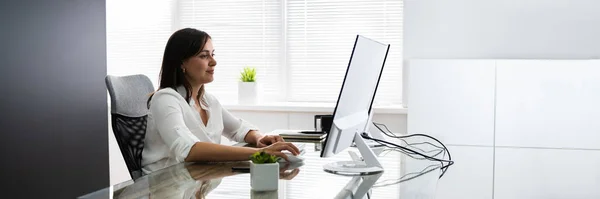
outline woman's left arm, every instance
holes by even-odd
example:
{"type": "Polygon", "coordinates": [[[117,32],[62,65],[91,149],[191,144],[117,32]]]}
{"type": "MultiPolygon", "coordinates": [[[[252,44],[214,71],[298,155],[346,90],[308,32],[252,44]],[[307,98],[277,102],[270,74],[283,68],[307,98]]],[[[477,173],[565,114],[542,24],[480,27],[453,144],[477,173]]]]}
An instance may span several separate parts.
{"type": "Polygon", "coordinates": [[[252,144],[257,145],[259,141],[263,136],[261,133],[256,130],[250,130],[247,134],[244,139],[244,142],[252,144]]]}
{"type": "Polygon", "coordinates": [[[258,129],[253,126],[247,122],[232,115],[230,112],[221,107],[224,126],[224,135],[233,140],[239,142],[244,142],[255,145],[258,147],[265,147],[277,142],[284,142],[283,138],[277,135],[264,135],[259,132],[258,129]]]}
{"type": "Polygon", "coordinates": [[[224,127],[223,131],[223,135],[232,140],[238,142],[246,142],[252,144],[256,144],[257,139],[260,134],[258,133],[258,129],[249,123],[243,120],[236,117],[224,108],[221,106],[223,123],[224,127]]]}

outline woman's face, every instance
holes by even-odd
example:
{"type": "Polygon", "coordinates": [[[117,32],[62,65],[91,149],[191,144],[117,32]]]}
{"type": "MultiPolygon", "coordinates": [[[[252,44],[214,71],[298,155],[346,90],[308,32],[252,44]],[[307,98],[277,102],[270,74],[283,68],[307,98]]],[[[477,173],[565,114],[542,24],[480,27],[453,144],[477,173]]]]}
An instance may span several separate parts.
{"type": "Polygon", "coordinates": [[[212,82],[214,79],[214,69],[216,65],[216,61],[214,58],[214,47],[210,38],[206,43],[203,50],[197,55],[193,56],[188,59],[182,64],[182,68],[185,72],[185,75],[192,84],[204,84],[212,82]]]}

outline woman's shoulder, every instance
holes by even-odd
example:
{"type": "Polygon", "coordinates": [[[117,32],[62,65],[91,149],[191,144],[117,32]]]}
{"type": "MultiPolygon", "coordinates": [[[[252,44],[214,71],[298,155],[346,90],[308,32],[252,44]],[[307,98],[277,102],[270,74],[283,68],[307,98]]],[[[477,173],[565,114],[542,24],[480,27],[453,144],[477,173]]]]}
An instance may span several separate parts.
{"type": "Polygon", "coordinates": [[[151,103],[157,99],[166,100],[181,101],[181,100],[185,101],[185,100],[175,89],[171,88],[162,88],[155,92],[154,93],[152,96],[151,103]]]}
{"type": "Polygon", "coordinates": [[[164,88],[157,90],[154,94],[154,96],[168,95],[172,95],[177,97],[181,97],[180,95],[175,89],[171,88],[164,88]]]}
{"type": "Polygon", "coordinates": [[[210,93],[205,91],[204,96],[205,99],[209,106],[216,105],[221,106],[220,102],[219,101],[215,96],[210,93]]]}

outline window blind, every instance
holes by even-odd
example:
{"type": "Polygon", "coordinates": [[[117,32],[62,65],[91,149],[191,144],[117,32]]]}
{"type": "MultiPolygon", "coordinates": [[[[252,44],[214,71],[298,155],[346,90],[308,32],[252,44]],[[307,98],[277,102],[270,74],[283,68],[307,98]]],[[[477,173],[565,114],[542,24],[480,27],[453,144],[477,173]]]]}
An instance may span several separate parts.
{"type": "Polygon", "coordinates": [[[394,103],[399,104],[401,100],[402,64],[402,18],[403,2],[398,0],[287,0],[287,13],[286,18],[287,24],[287,59],[290,79],[288,87],[289,91],[289,101],[309,101],[336,102],[352,50],[354,41],[357,34],[371,38],[381,42],[391,44],[376,98],[376,103],[394,103]]]}
{"type": "Polygon", "coordinates": [[[146,74],[158,88],[158,76],[166,42],[171,34],[176,30],[187,27],[195,28],[208,32],[213,38],[217,63],[214,83],[207,84],[207,91],[217,96],[222,103],[235,103],[237,99],[237,87],[241,68],[248,66],[257,68],[260,101],[332,102],[336,101],[350,56],[355,37],[359,34],[391,45],[376,99],[376,104],[401,103],[402,63],[402,17],[403,1],[397,0],[227,0],[214,1],[182,0],[151,1],[133,0],[123,1],[107,0],[107,36],[108,74],[115,75],[146,74]]]}
{"type": "Polygon", "coordinates": [[[179,28],[190,27],[205,31],[211,35],[215,51],[217,63],[215,71],[215,80],[206,86],[207,91],[217,96],[222,103],[235,103],[237,99],[237,91],[240,74],[243,68],[248,66],[257,68],[257,80],[259,87],[259,94],[263,101],[282,101],[284,97],[280,95],[280,79],[282,32],[282,1],[276,0],[225,0],[213,1],[179,0],[179,15],[178,24],[179,28]]]}
{"type": "Polygon", "coordinates": [[[153,83],[154,87],[158,88],[159,73],[161,66],[165,45],[173,31],[172,26],[174,0],[153,1],[133,0],[122,1],[118,0],[106,0],[107,34],[107,74],[120,76],[138,74],[143,74],[149,77],[153,83]]]}

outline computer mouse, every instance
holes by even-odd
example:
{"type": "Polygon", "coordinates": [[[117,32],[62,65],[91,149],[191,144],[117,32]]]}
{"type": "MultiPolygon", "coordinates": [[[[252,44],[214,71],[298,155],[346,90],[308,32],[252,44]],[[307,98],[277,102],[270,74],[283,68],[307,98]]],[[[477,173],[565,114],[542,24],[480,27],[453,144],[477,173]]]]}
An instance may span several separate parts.
{"type": "MultiPolygon", "coordinates": [[[[296,156],[294,156],[291,152],[285,151],[282,153],[286,154],[290,163],[295,163],[304,161],[304,157],[302,157],[302,153],[296,156]]],[[[277,161],[284,164],[286,161],[285,159],[281,158],[277,161]]]]}

